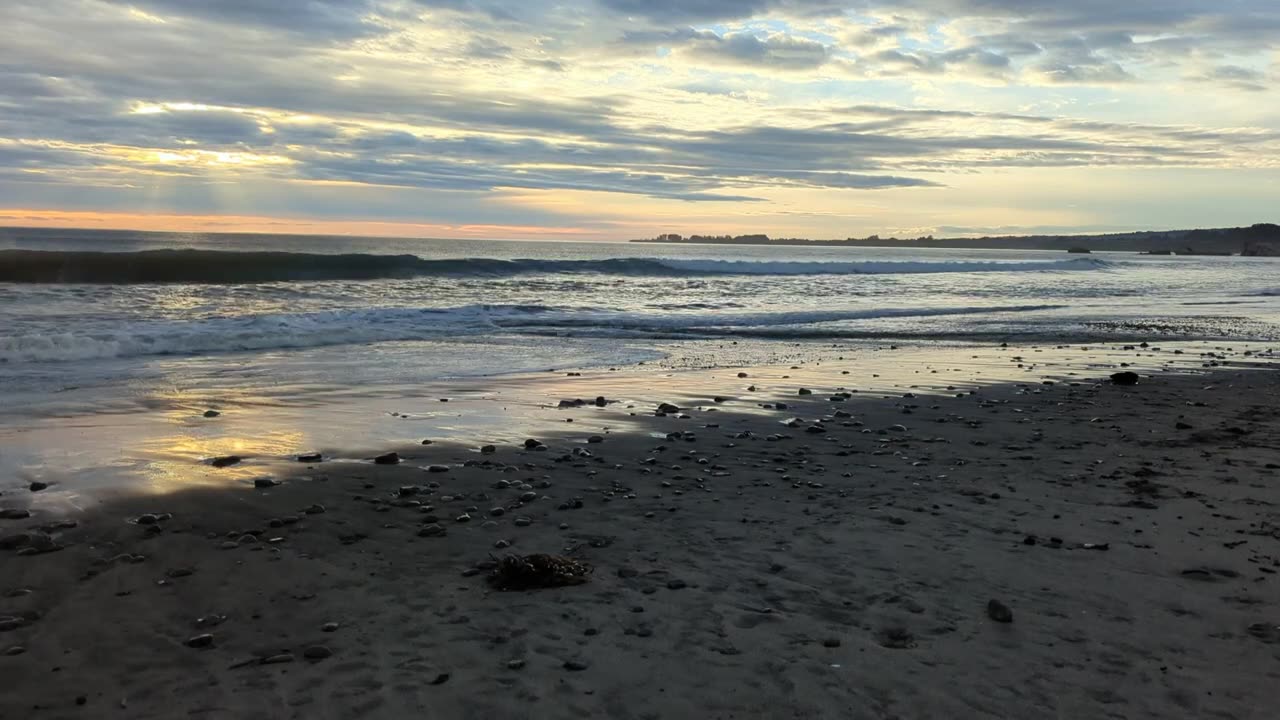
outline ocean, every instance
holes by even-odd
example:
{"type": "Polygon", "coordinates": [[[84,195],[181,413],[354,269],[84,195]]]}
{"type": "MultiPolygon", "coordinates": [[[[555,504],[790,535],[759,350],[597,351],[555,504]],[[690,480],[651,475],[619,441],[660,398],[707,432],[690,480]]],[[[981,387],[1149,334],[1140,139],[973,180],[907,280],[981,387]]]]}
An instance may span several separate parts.
{"type": "MultiPolygon", "coordinates": [[[[272,452],[336,441],[337,429],[315,435],[337,413],[376,406],[378,417],[398,412],[375,404],[458,382],[557,370],[621,369],[645,365],[744,366],[798,356],[807,348],[838,348],[841,353],[892,343],[961,344],[1200,340],[1268,343],[1280,339],[1280,259],[994,250],[729,246],[144,233],[0,228],[0,469],[23,479],[65,472],[86,477],[107,465],[154,472],[155,458],[217,451],[226,437],[187,422],[202,408],[253,409],[256,435],[282,434],[272,452]],[[175,452],[171,431],[177,417],[199,445],[175,452]],[[119,446],[151,439],[163,449],[122,457],[119,446]],[[311,423],[304,442],[296,429],[311,423]]],[[[382,421],[354,430],[348,414],[343,431],[371,438],[386,429],[382,421]]],[[[437,417],[432,432],[465,433],[463,424],[443,428],[437,417]]]]}

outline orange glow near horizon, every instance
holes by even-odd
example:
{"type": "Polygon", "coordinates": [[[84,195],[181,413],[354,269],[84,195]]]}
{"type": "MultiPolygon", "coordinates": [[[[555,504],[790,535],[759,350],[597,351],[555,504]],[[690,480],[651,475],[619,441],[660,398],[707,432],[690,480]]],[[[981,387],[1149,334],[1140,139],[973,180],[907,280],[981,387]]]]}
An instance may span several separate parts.
{"type": "Polygon", "coordinates": [[[0,226],[15,227],[102,229],[165,232],[221,233],[259,233],[368,236],[375,237],[508,239],[541,238],[603,239],[609,234],[579,228],[505,225],[415,223],[411,222],[277,218],[263,216],[125,213],[31,209],[0,209],[0,226]]]}

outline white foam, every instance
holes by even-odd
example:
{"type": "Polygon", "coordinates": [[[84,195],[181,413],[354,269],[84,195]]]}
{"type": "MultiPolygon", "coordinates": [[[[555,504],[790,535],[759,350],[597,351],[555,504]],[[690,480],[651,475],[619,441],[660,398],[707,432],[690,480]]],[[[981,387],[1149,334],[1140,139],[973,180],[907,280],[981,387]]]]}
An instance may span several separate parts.
{"type": "Polygon", "coordinates": [[[1109,262],[1091,258],[1078,258],[1069,260],[1016,262],[986,261],[923,262],[919,261],[870,261],[852,262],[830,261],[760,261],[660,259],[655,262],[674,270],[696,273],[783,275],[844,274],[914,274],[976,272],[1030,272],[1094,270],[1109,267],[1109,262]]]}

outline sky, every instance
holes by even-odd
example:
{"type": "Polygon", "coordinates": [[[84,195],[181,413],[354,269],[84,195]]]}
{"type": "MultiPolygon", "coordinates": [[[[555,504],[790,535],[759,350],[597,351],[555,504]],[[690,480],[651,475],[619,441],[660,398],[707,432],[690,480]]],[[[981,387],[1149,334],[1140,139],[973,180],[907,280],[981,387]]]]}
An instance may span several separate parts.
{"type": "Polygon", "coordinates": [[[706,0],[138,0],[5,0],[0,6],[0,224],[198,231],[250,231],[493,238],[629,239],[667,233],[754,233],[809,238],[1086,232],[1244,225],[1280,219],[1280,2],[1273,0],[706,0]]]}

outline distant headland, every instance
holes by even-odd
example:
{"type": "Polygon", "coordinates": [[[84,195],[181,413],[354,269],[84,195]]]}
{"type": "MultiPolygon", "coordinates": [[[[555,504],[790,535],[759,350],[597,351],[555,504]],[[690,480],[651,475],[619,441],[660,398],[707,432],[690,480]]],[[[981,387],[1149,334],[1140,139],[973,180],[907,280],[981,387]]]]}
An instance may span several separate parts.
{"type": "Polygon", "coordinates": [[[868,237],[830,240],[814,240],[799,238],[772,238],[765,234],[729,235],[696,235],[686,236],[670,233],[647,239],[631,240],[636,243],[847,247],[894,247],[1056,250],[1079,253],[1098,251],[1115,251],[1170,255],[1223,255],[1280,256],[1280,224],[1260,223],[1245,227],[1210,229],[1173,230],[1084,235],[1061,235],[989,236],[977,238],[936,238],[929,236],[905,239],[872,235],[868,237]]]}

